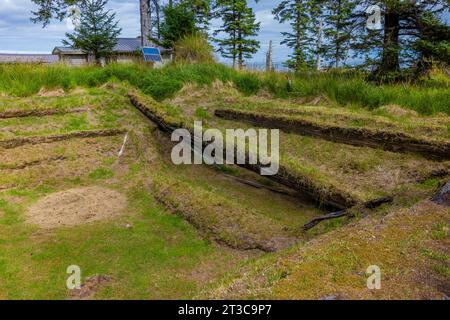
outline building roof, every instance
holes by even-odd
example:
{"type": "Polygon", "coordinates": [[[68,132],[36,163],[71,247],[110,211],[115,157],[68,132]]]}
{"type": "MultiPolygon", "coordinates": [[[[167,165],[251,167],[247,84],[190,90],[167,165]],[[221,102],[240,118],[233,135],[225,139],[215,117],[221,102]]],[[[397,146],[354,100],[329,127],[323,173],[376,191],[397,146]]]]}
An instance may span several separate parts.
{"type": "MultiPolygon", "coordinates": [[[[136,52],[141,50],[141,41],[140,37],[136,38],[119,38],[117,43],[112,52],[121,53],[131,53],[136,52]]],[[[61,54],[80,55],[84,54],[82,50],[72,48],[68,47],[55,47],[52,54],[61,54]]],[[[159,48],[163,52],[169,51],[167,49],[154,45],[154,46],[159,48]]]]}
{"type": "Polygon", "coordinates": [[[141,39],[139,38],[118,38],[118,41],[114,49],[114,51],[119,52],[135,52],[140,50],[141,48],[141,39]]]}
{"type": "Polygon", "coordinates": [[[55,47],[52,53],[53,54],[55,55],[60,54],[73,54],[80,55],[84,54],[83,51],[79,50],[80,49],[75,49],[68,47],[55,47]]]}
{"type": "Polygon", "coordinates": [[[59,61],[59,57],[57,55],[47,54],[0,54],[0,63],[43,63],[50,64],[55,63],[59,61]]]}

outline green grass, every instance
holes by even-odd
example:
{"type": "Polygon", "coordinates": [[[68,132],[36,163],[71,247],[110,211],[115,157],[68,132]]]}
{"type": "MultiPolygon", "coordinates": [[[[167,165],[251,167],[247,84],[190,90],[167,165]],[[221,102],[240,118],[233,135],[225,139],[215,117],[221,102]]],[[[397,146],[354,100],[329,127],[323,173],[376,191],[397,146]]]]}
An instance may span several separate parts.
{"type": "Polygon", "coordinates": [[[100,168],[96,169],[89,174],[89,178],[93,180],[107,179],[113,177],[114,175],[114,173],[110,169],[101,167],[103,168],[100,168]]]}
{"type": "MultiPolygon", "coordinates": [[[[322,213],[310,204],[239,184],[235,181],[220,176],[221,172],[241,176],[242,169],[223,167],[213,170],[202,167],[175,167],[161,161],[169,144],[147,134],[155,128],[149,127],[143,132],[142,118],[130,105],[122,87],[109,91],[95,87],[113,79],[125,80],[158,100],[170,98],[187,82],[210,86],[216,80],[231,81],[241,93],[252,96],[263,89],[280,98],[312,97],[324,93],[335,104],[347,105],[352,98],[352,106],[371,108],[381,100],[360,95],[353,97],[345,84],[338,84],[344,75],[317,75],[319,82],[312,75],[241,73],[219,65],[172,65],[157,71],[140,66],[110,66],[103,69],[93,68],[70,69],[63,67],[0,66],[0,91],[10,95],[27,97],[39,91],[41,87],[71,89],[81,85],[89,89],[84,92],[57,98],[43,98],[33,97],[21,99],[5,97],[0,110],[18,108],[59,108],[91,106],[93,113],[50,117],[45,120],[25,120],[21,126],[36,125],[31,129],[40,131],[42,127],[55,122],[59,130],[85,130],[86,126],[132,128],[124,157],[118,161],[116,155],[124,137],[99,139],[90,143],[67,142],[55,149],[43,146],[29,148],[27,153],[18,148],[1,155],[9,161],[25,161],[42,151],[67,157],[71,160],[54,166],[36,167],[2,174],[0,185],[13,188],[0,192],[0,299],[65,299],[68,293],[65,286],[67,266],[75,264],[81,267],[83,278],[98,274],[110,275],[114,279],[94,296],[105,299],[192,298],[205,287],[202,278],[217,279],[246,259],[243,252],[236,253],[224,247],[215,245],[204,238],[204,234],[185,221],[190,213],[205,226],[204,231],[213,230],[223,242],[247,241],[247,236],[294,235],[301,241],[323,232],[339,228],[345,223],[344,219],[326,222],[321,230],[304,235],[300,226],[311,218],[322,213]],[[42,230],[26,223],[26,208],[47,194],[90,185],[111,188],[126,195],[128,206],[121,216],[101,222],[56,230],[42,230]],[[289,90],[287,83],[288,76],[293,78],[293,86],[289,90]]],[[[282,134],[284,146],[282,151],[293,169],[328,183],[353,182],[353,176],[366,174],[368,183],[373,176],[368,173],[381,164],[408,170],[409,155],[386,155],[381,151],[370,150],[359,154],[351,147],[340,147],[328,142],[282,134]],[[343,168],[348,171],[340,177],[343,168]]],[[[346,270],[350,270],[350,284],[364,285],[363,279],[353,275],[375,259],[364,255],[382,252],[389,263],[393,254],[381,250],[380,244],[374,248],[366,232],[347,240],[342,247],[344,254],[335,248],[340,243],[322,246],[324,251],[310,249],[313,264],[295,277],[296,282],[316,280],[312,272],[317,269],[328,293],[332,290],[325,285],[346,276],[346,270]],[[324,263],[316,269],[315,256],[324,257],[324,263]],[[359,249],[356,241],[368,241],[359,249]],[[331,269],[332,277],[323,277],[331,269]],[[356,261],[355,252],[361,257],[356,261]]],[[[412,238],[407,238],[423,225],[417,218],[417,228],[393,228],[384,241],[390,241],[397,246],[406,246],[412,238]],[[401,230],[401,241],[396,241],[397,230],[401,230]]],[[[187,121],[182,107],[165,104],[153,104],[154,111],[174,122],[187,121]]],[[[400,90],[417,90],[427,94],[436,89],[440,93],[432,99],[441,99],[448,89],[439,84],[428,84],[421,87],[398,87],[389,99],[401,99],[400,90]]],[[[426,229],[430,237],[444,239],[448,234],[448,226],[430,214],[426,229]]],[[[276,264],[270,264],[276,269],[266,275],[271,286],[291,277],[284,268],[278,269],[276,264]]],[[[362,90],[390,90],[394,87],[377,87],[354,76],[345,76],[351,85],[360,84],[362,90]]],[[[208,108],[197,104],[192,110],[195,117],[215,121],[208,108]]],[[[305,292],[304,297],[318,297],[308,284],[305,292]]],[[[443,256],[434,253],[426,256],[442,262],[443,256]]],[[[422,187],[427,190],[435,186],[435,182],[426,182],[422,187]]],[[[394,258],[403,262],[403,247],[394,258]]],[[[382,180],[374,188],[385,189],[382,180]]],[[[341,238],[354,234],[343,230],[341,238]]],[[[420,248],[420,242],[414,242],[414,247],[420,248]]],[[[357,118],[355,125],[362,125],[357,118]]],[[[442,269],[440,275],[449,271],[442,269]]],[[[13,126],[19,122],[8,122],[13,126]]]]}
{"type": "Polygon", "coordinates": [[[37,241],[32,241],[34,229],[23,226],[0,228],[0,246],[0,272],[1,278],[0,291],[3,295],[6,291],[10,299],[40,298],[45,299],[65,299],[67,292],[65,282],[68,276],[65,271],[69,265],[79,265],[82,272],[82,278],[97,274],[105,274],[113,276],[114,282],[100,292],[98,298],[148,299],[176,297],[187,299],[196,288],[195,283],[177,276],[179,271],[192,269],[203,259],[207,259],[216,252],[209,244],[198,237],[194,229],[176,216],[166,214],[144,190],[140,189],[132,191],[130,201],[132,205],[129,210],[138,214],[133,217],[125,217],[116,222],[62,229],[42,237],[37,241]],[[129,229],[124,227],[124,223],[131,223],[133,227],[129,229]]]}
{"type": "Polygon", "coordinates": [[[380,86],[366,81],[363,74],[338,72],[299,74],[269,74],[253,72],[240,72],[218,64],[197,64],[193,65],[179,64],[173,64],[160,69],[151,69],[144,66],[136,65],[129,66],[111,65],[105,68],[88,67],[82,68],[69,68],[62,66],[43,67],[28,65],[0,65],[0,92],[15,96],[28,96],[36,93],[43,87],[48,89],[61,88],[68,90],[76,86],[95,87],[114,79],[126,81],[159,101],[172,97],[187,83],[196,83],[202,85],[211,85],[214,81],[231,82],[245,95],[253,95],[262,90],[266,90],[276,97],[283,98],[313,98],[319,96],[325,96],[333,103],[340,106],[354,105],[369,109],[375,109],[386,104],[396,104],[416,111],[421,114],[428,115],[440,112],[450,114],[450,90],[448,82],[426,82],[420,85],[408,85],[404,84],[380,86]]]}

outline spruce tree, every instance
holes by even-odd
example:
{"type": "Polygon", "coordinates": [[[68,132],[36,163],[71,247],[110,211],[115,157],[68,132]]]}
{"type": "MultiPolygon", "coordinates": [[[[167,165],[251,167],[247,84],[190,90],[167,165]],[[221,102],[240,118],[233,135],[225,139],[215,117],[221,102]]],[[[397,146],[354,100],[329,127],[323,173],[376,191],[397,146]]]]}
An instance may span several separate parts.
{"type": "Polygon", "coordinates": [[[99,63],[101,58],[105,57],[109,57],[117,43],[117,38],[121,31],[118,27],[118,23],[115,19],[115,14],[104,10],[108,0],[87,0],[81,7],[81,19],[80,24],[73,33],[66,33],[67,40],[63,40],[63,44],[73,48],[80,49],[88,55],[92,55],[97,63],[99,63]]]}
{"type": "Polygon", "coordinates": [[[403,70],[412,69],[416,71],[429,69],[431,65],[423,62],[432,59],[436,61],[448,61],[449,27],[443,20],[442,13],[449,10],[449,0],[422,0],[418,1],[386,0],[381,1],[383,29],[379,31],[368,31],[364,29],[367,17],[364,13],[365,8],[371,3],[367,0],[364,5],[359,6],[354,15],[360,19],[358,41],[355,47],[356,52],[365,55],[367,62],[372,62],[374,69],[372,78],[378,80],[400,80],[404,78],[403,70]]]}
{"type": "MultiPolygon", "coordinates": [[[[74,5],[81,7],[89,0],[31,0],[36,5],[37,9],[36,11],[32,11],[32,16],[31,20],[35,23],[42,23],[43,27],[48,26],[52,19],[56,19],[60,21],[69,16],[70,16],[70,12],[69,8],[74,5]]],[[[152,27],[151,10],[151,0],[135,0],[139,2],[140,14],[141,38],[141,45],[146,46],[150,45],[150,40],[152,36],[151,31],[152,27]]]]}
{"type": "Polygon", "coordinates": [[[187,4],[182,2],[175,4],[171,4],[164,6],[163,10],[164,16],[160,31],[160,39],[159,43],[166,48],[174,48],[175,43],[182,38],[187,35],[193,34],[199,31],[196,25],[195,14],[187,4]]]}
{"type": "Polygon", "coordinates": [[[257,35],[260,28],[260,23],[257,23],[254,12],[248,5],[246,0],[216,0],[215,7],[215,15],[221,18],[223,23],[221,27],[213,33],[214,35],[225,34],[225,38],[220,39],[216,38],[215,41],[219,46],[218,52],[225,58],[231,58],[233,62],[233,69],[237,66],[242,69],[244,65],[244,59],[249,59],[255,54],[260,47],[260,42],[253,38],[257,35]]]}
{"type": "Polygon", "coordinates": [[[323,4],[323,13],[322,18],[325,23],[324,30],[324,36],[325,40],[322,46],[322,53],[324,57],[330,64],[337,68],[341,67],[346,62],[355,33],[354,34],[357,18],[353,15],[358,2],[354,0],[323,0],[321,1],[317,1],[319,6],[323,4]]]}
{"type": "Polygon", "coordinates": [[[311,0],[283,0],[273,11],[276,20],[277,20],[281,23],[289,22],[293,31],[289,32],[282,32],[283,39],[281,43],[286,45],[293,50],[286,64],[290,68],[297,71],[312,66],[314,59],[318,53],[316,43],[312,38],[317,38],[318,34],[314,34],[313,27],[313,23],[311,7],[311,0]]]}

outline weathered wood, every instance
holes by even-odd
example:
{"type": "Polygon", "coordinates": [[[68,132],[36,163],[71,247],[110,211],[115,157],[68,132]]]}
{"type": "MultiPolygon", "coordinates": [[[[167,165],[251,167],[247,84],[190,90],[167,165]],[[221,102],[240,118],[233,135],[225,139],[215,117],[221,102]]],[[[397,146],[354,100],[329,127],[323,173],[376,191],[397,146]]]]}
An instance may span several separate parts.
{"type": "Polygon", "coordinates": [[[441,188],[436,193],[431,200],[432,201],[437,204],[442,205],[448,207],[450,207],[450,181],[449,181],[441,188]]]}
{"type": "Polygon", "coordinates": [[[330,213],[326,215],[315,218],[310,221],[303,226],[304,230],[308,230],[314,227],[323,221],[328,220],[334,219],[345,216],[349,214],[349,211],[345,210],[341,210],[341,211],[330,213]]]}
{"type": "MultiPolygon", "coordinates": [[[[317,217],[313,219],[304,225],[303,228],[304,230],[308,230],[314,227],[323,221],[328,220],[339,218],[344,216],[348,216],[351,214],[352,210],[348,209],[345,210],[337,211],[338,212],[333,212],[323,216],[317,217]]],[[[393,199],[392,197],[386,197],[378,199],[377,199],[367,202],[363,205],[364,208],[369,209],[373,209],[378,207],[386,203],[390,203],[394,200],[393,199]]]]}
{"type": "Polygon", "coordinates": [[[0,119],[18,118],[31,117],[39,117],[55,115],[59,115],[75,113],[80,113],[85,112],[89,109],[83,108],[79,108],[75,109],[65,110],[56,109],[26,110],[13,110],[5,111],[0,113],[0,119]]]}
{"type": "Polygon", "coordinates": [[[296,193],[294,192],[290,192],[283,190],[264,185],[259,183],[231,175],[227,174],[222,174],[226,177],[237,181],[243,184],[259,189],[265,189],[275,193],[292,196],[296,193]]]}
{"type": "Polygon", "coordinates": [[[253,125],[268,128],[276,128],[288,132],[315,137],[334,142],[357,146],[382,149],[394,152],[407,152],[419,154],[427,158],[438,160],[446,160],[450,159],[450,143],[417,138],[403,133],[396,133],[385,131],[377,131],[365,128],[354,128],[342,127],[331,125],[324,125],[298,118],[290,118],[285,116],[261,114],[252,112],[226,109],[219,109],[215,111],[215,115],[224,119],[231,120],[244,121],[253,125]]]}
{"type": "Polygon", "coordinates": [[[43,136],[28,137],[22,138],[15,138],[4,140],[0,140],[0,148],[9,149],[18,147],[29,144],[33,145],[45,143],[50,143],[72,139],[77,138],[85,138],[102,137],[113,136],[121,134],[126,132],[125,130],[115,129],[107,129],[103,130],[98,130],[80,131],[63,134],[43,136]]]}
{"type": "Polygon", "coordinates": [[[62,161],[67,159],[67,157],[63,156],[54,156],[56,157],[51,157],[49,158],[36,160],[19,164],[14,164],[10,165],[6,164],[0,164],[0,170],[21,170],[26,168],[40,165],[58,161],[62,161]]]}

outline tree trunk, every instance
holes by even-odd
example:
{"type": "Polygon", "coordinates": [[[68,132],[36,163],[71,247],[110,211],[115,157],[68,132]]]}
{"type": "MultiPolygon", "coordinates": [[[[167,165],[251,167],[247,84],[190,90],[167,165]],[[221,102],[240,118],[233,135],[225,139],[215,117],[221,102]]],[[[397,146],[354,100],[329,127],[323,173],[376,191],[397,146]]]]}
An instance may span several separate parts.
{"type": "Polygon", "coordinates": [[[385,18],[384,36],[382,60],[380,68],[380,72],[391,72],[400,70],[399,57],[399,42],[400,20],[400,16],[398,12],[397,13],[395,9],[386,13],[385,18]]]}
{"type": "Polygon", "coordinates": [[[237,68],[236,67],[237,52],[236,41],[236,31],[233,31],[233,47],[232,51],[233,50],[232,54],[233,58],[232,57],[233,61],[233,69],[237,68]]]}
{"type": "Polygon", "coordinates": [[[151,22],[150,5],[150,1],[148,0],[140,0],[140,8],[141,30],[141,44],[143,47],[150,46],[151,44],[150,37],[151,39],[151,22]]]}
{"type": "Polygon", "coordinates": [[[272,72],[273,70],[273,47],[272,45],[273,43],[271,39],[269,43],[269,48],[266,57],[266,72],[272,72]]]}
{"type": "Polygon", "coordinates": [[[319,71],[321,68],[321,54],[323,31],[323,20],[321,19],[319,19],[319,23],[318,38],[317,48],[316,65],[316,69],[319,71]]]}
{"type": "Polygon", "coordinates": [[[339,68],[341,49],[340,37],[341,27],[341,20],[342,8],[342,4],[341,0],[339,0],[337,5],[338,11],[338,19],[336,23],[336,29],[335,42],[336,46],[335,51],[335,68],[339,68]]]}
{"type": "Polygon", "coordinates": [[[238,54],[238,69],[241,70],[243,69],[243,51],[242,38],[242,34],[240,33],[238,33],[238,36],[239,44],[237,48],[238,54]]]}

